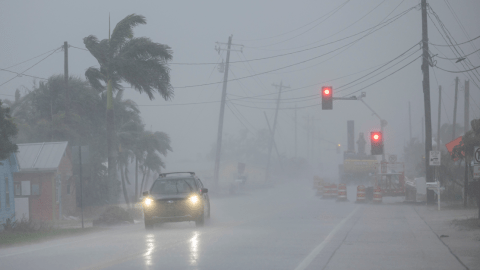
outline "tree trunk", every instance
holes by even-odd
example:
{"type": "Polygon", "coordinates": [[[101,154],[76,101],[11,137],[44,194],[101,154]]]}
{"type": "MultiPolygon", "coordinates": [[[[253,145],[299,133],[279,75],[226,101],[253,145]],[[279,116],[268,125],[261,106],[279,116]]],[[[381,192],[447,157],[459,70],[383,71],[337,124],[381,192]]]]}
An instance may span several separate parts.
{"type": "Polygon", "coordinates": [[[142,170],[142,180],[140,188],[141,193],[143,194],[143,190],[146,173],[145,170],[146,169],[142,170]]]}
{"type": "Polygon", "coordinates": [[[123,170],[123,166],[120,166],[120,172],[121,176],[122,184],[123,193],[125,201],[128,207],[129,209],[130,207],[130,203],[128,198],[128,194],[126,189],[125,180],[125,176],[123,170]]]}
{"type": "Polygon", "coordinates": [[[108,177],[109,185],[108,183],[109,201],[111,204],[116,196],[115,173],[115,159],[113,143],[114,139],[114,120],[113,101],[112,84],[110,79],[107,86],[107,99],[106,122],[107,146],[108,168],[108,177]]]}
{"type": "Polygon", "coordinates": [[[139,201],[138,200],[138,160],[136,156],[135,157],[135,202],[139,201]]]}
{"type": "Polygon", "coordinates": [[[128,168],[128,163],[125,167],[124,171],[125,173],[125,179],[127,183],[127,184],[131,185],[131,183],[128,176],[129,171],[128,168]]]}

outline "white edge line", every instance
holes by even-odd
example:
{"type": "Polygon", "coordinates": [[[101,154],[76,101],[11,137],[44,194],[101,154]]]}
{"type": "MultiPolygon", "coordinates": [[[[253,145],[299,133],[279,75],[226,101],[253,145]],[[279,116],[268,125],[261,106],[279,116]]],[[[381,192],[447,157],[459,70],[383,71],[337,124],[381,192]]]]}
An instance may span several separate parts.
{"type": "Polygon", "coordinates": [[[355,212],[360,208],[356,207],[353,211],[338,224],[327,236],[320,244],[316,247],[312,251],[295,269],[296,270],[303,270],[307,268],[310,264],[318,255],[323,249],[331,240],[335,235],[351,216],[353,216],[355,212]]]}

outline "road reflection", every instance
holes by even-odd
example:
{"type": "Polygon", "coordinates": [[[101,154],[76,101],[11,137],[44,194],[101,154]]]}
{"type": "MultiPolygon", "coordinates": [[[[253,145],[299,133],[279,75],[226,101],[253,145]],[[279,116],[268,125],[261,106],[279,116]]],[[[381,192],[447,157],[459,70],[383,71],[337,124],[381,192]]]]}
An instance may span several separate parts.
{"type": "Polygon", "coordinates": [[[192,233],[194,234],[190,240],[190,265],[195,266],[197,265],[198,256],[199,240],[199,233],[200,232],[196,231],[192,233]]]}
{"type": "Polygon", "coordinates": [[[147,248],[145,253],[143,254],[145,261],[145,263],[147,266],[151,266],[152,264],[152,253],[156,246],[155,243],[155,235],[153,234],[147,234],[145,239],[146,245],[147,248]]]}

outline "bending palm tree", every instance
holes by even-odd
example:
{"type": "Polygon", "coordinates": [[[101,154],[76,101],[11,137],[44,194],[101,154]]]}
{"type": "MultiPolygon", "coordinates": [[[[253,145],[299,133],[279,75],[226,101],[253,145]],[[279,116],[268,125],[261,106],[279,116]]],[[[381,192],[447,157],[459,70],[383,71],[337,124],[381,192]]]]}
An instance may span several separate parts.
{"type": "Polygon", "coordinates": [[[113,100],[113,90],[122,90],[123,88],[120,83],[124,81],[130,84],[133,88],[141,93],[145,92],[151,100],[154,99],[154,93],[157,92],[166,100],[170,99],[173,95],[173,89],[170,83],[169,69],[167,63],[172,57],[172,52],[169,46],[162,44],[152,42],[149,38],[144,37],[138,38],[133,38],[133,28],[139,24],[146,24],[145,17],[140,15],[132,14],[123,19],[117,24],[109,38],[99,41],[93,34],[83,39],[86,47],[97,60],[101,68],[90,67],[86,70],[85,75],[93,87],[101,91],[107,90],[107,108],[106,112],[107,126],[108,177],[111,185],[114,181],[115,166],[114,162],[115,158],[114,149],[114,123],[113,100]]]}

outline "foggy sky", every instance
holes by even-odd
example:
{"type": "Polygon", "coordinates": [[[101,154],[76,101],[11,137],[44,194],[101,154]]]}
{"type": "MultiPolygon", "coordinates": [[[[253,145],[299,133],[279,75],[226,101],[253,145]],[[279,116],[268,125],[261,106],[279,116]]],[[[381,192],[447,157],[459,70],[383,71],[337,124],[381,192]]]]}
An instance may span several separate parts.
{"type": "MultiPolygon", "coordinates": [[[[214,65],[185,66],[172,63],[208,63],[225,61],[225,51],[220,55],[214,50],[216,42],[227,42],[229,35],[233,35],[233,43],[244,45],[243,53],[232,52],[230,61],[260,58],[301,50],[346,37],[374,26],[382,21],[391,12],[390,18],[411,7],[419,4],[419,0],[366,1],[352,0],[320,24],[316,24],[345,1],[245,1],[0,1],[0,68],[5,68],[61,46],[65,40],[72,46],[84,48],[83,38],[92,34],[101,39],[108,38],[108,16],[111,16],[112,29],[119,20],[132,13],[144,15],[148,23],[134,28],[135,37],[146,36],[157,42],[169,45],[173,50],[173,60],[170,66],[175,95],[172,101],[164,101],[159,95],[153,100],[126,87],[125,96],[138,104],[147,129],[163,131],[171,135],[173,151],[166,159],[167,169],[178,160],[195,158],[208,152],[216,139],[220,102],[182,106],[164,106],[177,104],[220,101],[222,84],[188,88],[179,87],[223,81],[223,76],[214,65]],[[328,37],[349,26],[381,3],[383,3],[363,19],[336,35],[328,37]]],[[[226,109],[224,130],[225,134],[237,134],[246,125],[252,133],[265,127],[264,110],[272,124],[277,90],[271,84],[282,82],[293,89],[315,84],[319,85],[284,93],[281,97],[287,99],[318,94],[321,85],[333,85],[335,96],[343,96],[359,89],[389,74],[420,55],[420,51],[398,65],[364,83],[337,94],[334,88],[361,77],[365,72],[334,81],[333,79],[383,64],[402,53],[421,40],[421,11],[416,9],[384,28],[364,38],[345,51],[335,56],[338,52],[299,65],[262,75],[228,83],[228,98],[272,94],[261,98],[273,100],[237,101],[226,109]],[[239,105],[267,108],[260,110],[239,105]],[[236,117],[242,118],[243,125],[236,117]]],[[[421,118],[424,112],[422,87],[421,58],[412,64],[386,79],[365,89],[367,96],[365,100],[388,124],[385,130],[385,145],[387,153],[402,156],[404,143],[408,140],[408,101],[412,106],[413,136],[421,138],[421,118]]],[[[325,140],[316,142],[315,164],[322,163],[330,175],[335,175],[341,157],[335,153],[335,145],[326,140],[341,144],[346,149],[346,120],[355,120],[355,140],[359,133],[379,129],[379,121],[360,101],[334,101],[333,111],[322,111],[320,105],[298,110],[298,154],[305,157],[307,148],[305,128],[307,115],[314,116],[317,137],[325,140]]],[[[304,52],[266,60],[232,64],[229,80],[271,70],[306,60],[333,50],[361,36],[304,52]]],[[[442,111],[442,123],[452,123],[455,74],[430,68],[432,122],[433,134],[437,132],[438,84],[444,88],[442,96],[445,106],[442,111]]],[[[471,39],[480,35],[480,2],[472,0],[466,1],[449,1],[471,39]]],[[[276,142],[280,151],[291,157],[294,153],[294,110],[280,110],[276,142]]],[[[88,52],[70,47],[69,52],[69,74],[83,78],[86,68],[99,64],[88,52]]],[[[59,51],[24,74],[45,78],[57,74],[63,74],[63,52],[59,51]]],[[[432,6],[458,43],[468,40],[444,1],[429,1],[432,6]]],[[[23,87],[32,88],[33,79],[23,75],[0,87],[0,98],[13,99],[15,89],[23,87]]],[[[469,90],[473,100],[470,104],[470,119],[480,116],[480,91],[471,81],[469,90]]],[[[293,103],[290,99],[282,103],[282,108],[301,107],[322,103],[320,98],[293,103]]],[[[446,44],[429,19],[429,37],[431,43],[446,44]]],[[[446,60],[436,59],[438,66],[450,70],[465,69],[459,64],[455,65],[446,60]]],[[[457,123],[463,125],[463,92],[459,92],[457,123]]],[[[21,73],[42,58],[8,69],[21,73]]],[[[0,71],[0,84],[16,75],[0,71]]],[[[468,57],[476,67],[480,64],[479,53],[468,57]]],[[[445,46],[440,50],[449,58],[454,54],[445,46]]],[[[461,47],[468,54],[476,49],[467,44],[461,47]]],[[[468,76],[458,73],[462,85],[468,76]]],[[[439,53],[435,47],[430,47],[433,54],[439,53]]],[[[473,43],[480,48],[480,40],[473,43]]],[[[420,49],[418,44],[411,52],[420,49]]]]}

